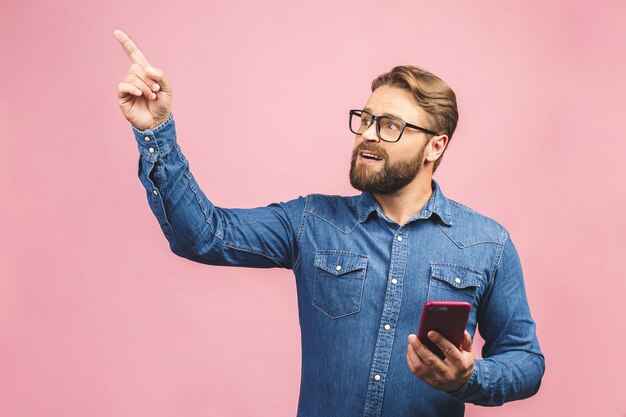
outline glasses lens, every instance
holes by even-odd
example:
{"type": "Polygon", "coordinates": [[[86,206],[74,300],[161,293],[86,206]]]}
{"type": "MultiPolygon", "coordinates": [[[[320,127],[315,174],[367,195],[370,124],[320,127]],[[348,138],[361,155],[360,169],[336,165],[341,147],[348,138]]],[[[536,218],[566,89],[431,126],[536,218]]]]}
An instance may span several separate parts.
{"type": "Polygon", "coordinates": [[[360,134],[364,132],[372,123],[372,119],[370,115],[366,113],[359,111],[351,112],[350,123],[350,130],[356,134],[360,134]]]}
{"type": "Polygon", "coordinates": [[[384,116],[378,119],[379,125],[380,135],[383,140],[388,141],[397,141],[401,134],[404,126],[403,122],[394,118],[384,116]]]}

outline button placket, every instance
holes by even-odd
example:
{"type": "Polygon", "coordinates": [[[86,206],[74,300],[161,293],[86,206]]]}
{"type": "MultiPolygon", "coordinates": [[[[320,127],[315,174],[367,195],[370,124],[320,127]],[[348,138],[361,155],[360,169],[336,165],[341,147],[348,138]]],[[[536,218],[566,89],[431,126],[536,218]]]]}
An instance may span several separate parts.
{"type": "Polygon", "coordinates": [[[380,318],[382,325],[379,329],[375,346],[374,358],[370,371],[370,380],[367,391],[365,405],[365,415],[369,417],[379,416],[382,408],[382,400],[386,383],[383,378],[387,374],[390,365],[392,348],[396,331],[394,325],[398,319],[402,298],[402,288],[401,281],[406,272],[408,253],[408,246],[405,240],[407,235],[405,229],[399,229],[393,237],[392,243],[390,265],[388,279],[391,284],[387,286],[382,314],[380,318]],[[399,235],[404,230],[404,236],[399,235]]]}

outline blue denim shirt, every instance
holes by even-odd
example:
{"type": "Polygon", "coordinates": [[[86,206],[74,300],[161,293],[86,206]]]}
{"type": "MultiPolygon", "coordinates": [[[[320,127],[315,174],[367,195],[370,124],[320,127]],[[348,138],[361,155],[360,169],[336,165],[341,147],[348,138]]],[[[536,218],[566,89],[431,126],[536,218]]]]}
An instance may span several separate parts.
{"type": "Polygon", "coordinates": [[[425,206],[402,226],[388,218],[370,193],[347,197],[315,194],[262,207],[247,209],[216,207],[203,193],[190,171],[189,163],[177,142],[174,119],[170,117],[156,128],[142,131],[132,127],[140,153],[138,175],[147,193],[148,202],[173,252],[182,257],[205,264],[266,268],[281,267],[293,270],[296,281],[302,351],[301,383],[298,410],[298,417],[351,416],[462,416],[465,402],[489,406],[528,397],[537,392],[544,370],[544,362],[527,302],[519,257],[507,230],[496,222],[444,196],[436,181],[432,181],[433,194],[425,206]],[[473,338],[477,325],[485,342],[482,352],[483,359],[477,359],[471,377],[459,391],[448,393],[433,389],[412,374],[406,362],[407,336],[417,331],[423,306],[428,300],[462,300],[472,304],[467,330],[473,338]]]}

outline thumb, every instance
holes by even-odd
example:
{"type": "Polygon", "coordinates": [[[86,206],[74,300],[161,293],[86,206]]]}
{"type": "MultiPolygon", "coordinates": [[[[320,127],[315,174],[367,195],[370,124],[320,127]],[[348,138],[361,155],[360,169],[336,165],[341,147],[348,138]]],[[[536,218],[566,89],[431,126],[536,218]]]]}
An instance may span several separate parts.
{"type": "Polygon", "coordinates": [[[470,335],[466,330],[464,333],[464,337],[461,346],[461,350],[467,351],[468,352],[472,352],[472,340],[470,335]]]}

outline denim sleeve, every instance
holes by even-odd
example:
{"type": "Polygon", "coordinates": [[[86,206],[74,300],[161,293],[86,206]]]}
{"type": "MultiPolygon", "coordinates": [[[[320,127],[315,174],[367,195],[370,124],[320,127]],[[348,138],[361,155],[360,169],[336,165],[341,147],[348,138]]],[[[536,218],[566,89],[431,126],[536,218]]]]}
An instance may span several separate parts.
{"type": "Polygon", "coordinates": [[[183,154],[177,142],[173,113],[157,127],[141,131],[131,125],[138,144],[140,154],[138,170],[139,179],[146,190],[148,202],[173,252],[182,257],[204,264],[266,268],[273,267],[293,268],[298,258],[298,234],[301,226],[306,198],[302,197],[285,202],[273,203],[264,207],[245,209],[227,209],[214,206],[205,195],[190,172],[189,163],[183,154]]]}
{"type": "Polygon", "coordinates": [[[501,405],[505,402],[527,398],[535,394],[539,389],[545,368],[544,357],[540,349],[536,334],[536,327],[531,315],[527,300],[520,261],[515,247],[509,236],[503,247],[492,285],[479,307],[478,318],[479,331],[485,342],[482,351],[483,358],[475,361],[474,371],[465,385],[451,395],[459,400],[485,406],[494,406],[501,405]]]}

